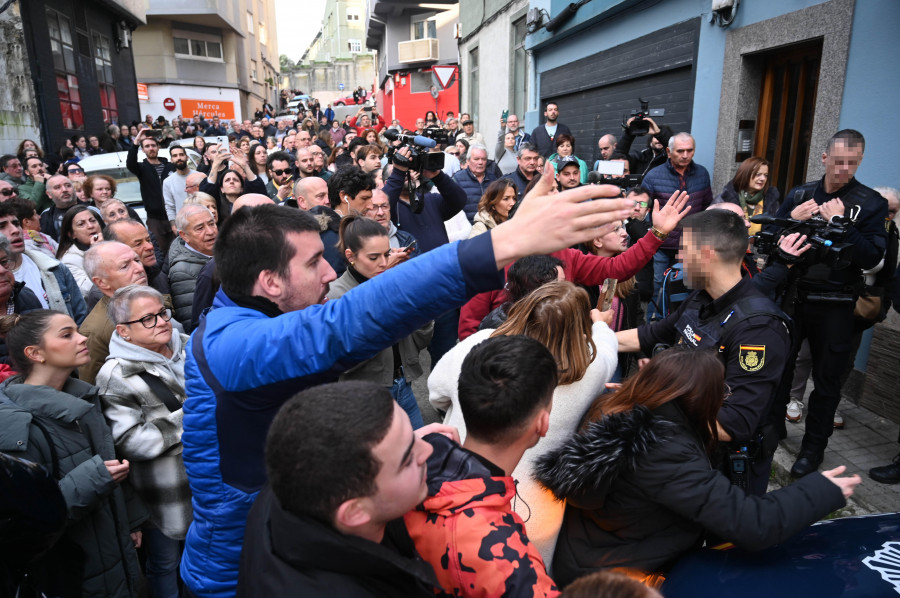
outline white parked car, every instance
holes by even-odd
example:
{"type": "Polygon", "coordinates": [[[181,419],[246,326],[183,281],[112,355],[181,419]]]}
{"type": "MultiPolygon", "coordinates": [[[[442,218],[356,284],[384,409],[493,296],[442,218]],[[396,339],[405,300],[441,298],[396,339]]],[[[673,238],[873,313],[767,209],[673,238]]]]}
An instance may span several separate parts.
{"type": "MultiPolygon", "coordinates": [[[[139,183],[136,176],[126,169],[127,151],[101,154],[84,158],[77,163],[83,168],[87,176],[100,174],[107,175],[114,179],[117,187],[115,197],[136,210],[141,217],[145,219],[146,215],[143,209],[139,183]]],[[[190,169],[196,169],[201,159],[200,155],[190,147],[186,147],[190,169]]],[[[169,159],[169,149],[160,148],[159,157],[169,159]]],[[[143,151],[138,151],[138,158],[139,163],[146,157],[143,151]]]]}

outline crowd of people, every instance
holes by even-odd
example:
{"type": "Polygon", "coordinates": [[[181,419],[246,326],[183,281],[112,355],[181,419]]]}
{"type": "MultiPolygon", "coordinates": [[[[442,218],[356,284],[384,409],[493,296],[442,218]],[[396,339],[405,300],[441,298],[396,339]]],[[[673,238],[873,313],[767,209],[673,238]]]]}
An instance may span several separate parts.
{"type": "MultiPolygon", "coordinates": [[[[897,190],[868,188],[854,178],[866,142],[856,130],[839,131],[822,151],[825,176],[782,195],[769,184],[769,163],[748,158],[720,194],[713,194],[706,168],[694,162],[694,137],[651,123],[645,150],[633,151],[631,131],[599,138],[600,159],[643,177],[636,187],[588,183],[595,178],[554,102],[546,105],[545,122],[526,134],[516,115],[507,115],[492,149],[467,115],[427,113],[408,129],[366,106],[340,123],[313,102],[295,118],[273,119],[268,108],[253,120],[159,119],[70,140],[53,156],[28,139],[0,161],[0,293],[8,309],[0,321],[0,462],[6,471],[24,468],[41,498],[43,527],[34,525],[27,503],[10,520],[34,530],[29,544],[3,557],[4,589],[48,596],[215,598],[292,594],[354,596],[659,596],[651,586],[679,557],[714,537],[755,551],[781,542],[843,505],[861,479],[839,468],[818,472],[856,339],[890,307],[897,264],[897,190]],[[810,246],[799,232],[782,236],[768,255],[747,242],[760,215],[843,224],[854,252],[842,268],[808,260],[810,246]],[[797,418],[796,377],[815,382],[794,484],[766,494],[774,447],[797,418]],[[83,171],[78,162],[103,151],[126,151],[126,166],[139,183],[144,216],[117,198],[116,179],[83,171]],[[408,143],[388,140],[387,131],[428,136],[437,127],[446,134],[417,169],[408,143]],[[853,314],[860,297],[880,299],[875,313],[853,314]],[[429,397],[415,396],[411,382],[425,375],[429,397]],[[676,269],[684,292],[674,293],[669,282],[676,269]]],[[[900,483],[900,462],[871,470],[876,482],[900,483]]]]}

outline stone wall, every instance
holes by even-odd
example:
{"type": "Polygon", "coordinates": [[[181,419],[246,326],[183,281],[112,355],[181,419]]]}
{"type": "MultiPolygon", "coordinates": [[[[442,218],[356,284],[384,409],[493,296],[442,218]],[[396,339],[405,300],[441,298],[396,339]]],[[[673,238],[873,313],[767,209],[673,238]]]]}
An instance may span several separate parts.
{"type": "Polygon", "coordinates": [[[34,89],[25,44],[25,37],[18,2],[14,2],[7,10],[0,14],[0,81],[4,81],[0,88],[0,154],[12,153],[22,139],[32,139],[41,144],[40,126],[34,89]]]}

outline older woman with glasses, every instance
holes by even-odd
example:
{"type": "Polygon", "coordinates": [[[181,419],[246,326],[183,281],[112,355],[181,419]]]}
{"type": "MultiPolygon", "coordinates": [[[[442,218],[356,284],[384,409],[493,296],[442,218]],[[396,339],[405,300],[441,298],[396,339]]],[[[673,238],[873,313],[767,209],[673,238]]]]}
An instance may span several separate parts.
{"type": "Polygon", "coordinates": [[[108,317],[117,325],[110,342],[110,354],[96,378],[105,417],[109,421],[117,454],[132,463],[130,481],[150,511],[150,523],[145,526],[143,537],[147,552],[146,572],[153,596],[178,598],[177,572],[181,554],[180,545],[192,520],[191,496],[182,457],[182,407],[185,397],[184,348],[189,336],[172,331],[172,312],[163,306],[163,296],[153,288],[141,285],[129,285],[116,291],[108,306],[108,317]]]}

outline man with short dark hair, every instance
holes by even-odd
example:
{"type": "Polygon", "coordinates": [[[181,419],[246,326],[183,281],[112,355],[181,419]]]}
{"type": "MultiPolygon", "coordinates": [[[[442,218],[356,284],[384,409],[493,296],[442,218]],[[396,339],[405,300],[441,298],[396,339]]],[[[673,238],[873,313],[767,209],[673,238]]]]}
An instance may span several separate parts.
{"type": "Polygon", "coordinates": [[[381,162],[382,152],[380,147],[376,145],[366,145],[357,150],[355,156],[357,166],[365,172],[372,173],[378,170],[382,167],[381,162]]]}
{"type": "MultiPolygon", "coordinates": [[[[354,289],[338,301],[325,302],[330,282],[337,277],[324,258],[319,224],[309,213],[268,205],[237,210],[222,225],[214,252],[222,288],[187,345],[184,457],[193,495],[194,519],[186,539],[180,570],[187,590],[199,598],[232,596],[237,585],[238,568],[248,510],[265,484],[264,439],[276,412],[293,394],[308,387],[335,380],[347,367],[373,356],[441,314],[464,303],[473,294],[501,286],[503,276],[496,270],[529,253],[547,253],[592,238],[596,227],[628,214],[626,200],[585,201],[595,197],[611,197],[617,190],[602,186],[590,186],[549,197],[533,197],[521,205],[516,217],[475,238],[440,247],[389,270],[354,289]]],[[[424,497],[420,465],[410,470],[415,488],[413,504],[424,497]]],[[[404,433],[396,465],[410,466],[405,454],[412,437],[404,433]]],[[[380,541],[380,521],[368,527],[380,541]]],[[[343,439],[348,419],[338,418],[343,439]]],[[[396,450],[398,439],[392,437],[386,446],[396,450]]],[[[390,518],[400,517],[409,506],[404,499],[401,511],[390,518]]],[[[344,452],[344,441],[329,446],[344,452]]]]}
{"type": "Polygon", "coordinates": [[[77,197],[72,182],[66,177],[62,175],[51,176],[46,185],[46,192],[53,204],[40,215],[41,230],[55,240],[59,242],[59,233],[63,219],[67,211],[77,203],[77,197]]]}
{"type": "MultiPolygon", "coordinates": [[[[367,173],[358,167],[352,166],[339,170],[328,182],[329,206],[312,206],[308,208],[322,223],[321,239],[324,245],[324,258],[340,277],[346,269],[346,261],[342,253],[337,247],[339,237],[340,219],[353,214],[363,215],[371,202],[372,193],[375,188],[375,179],[373,173],[367,173]]],[[[306,189],[315,190],[316,186],[306,189]]]]}
{"type": "Polygon", "coordinates": [[[536,151],[545,158],[547,158],[556,151],[555,139],[560,134],[565,134],[572,135],[570,129],[564,124],[558,122],[559,110],[558,105],[554,102],[548,102],[545,108],[544,115],[546,119],[545,123],[536,127],[531,134],[531,143],[535,145],[536,151]]]}
{"type": "Polygon", "coordinates": [[[16,281],[24,283],[35,295],[44,309],[51,309],[69,314],[78,325],[87,317],[88,310],[77,282],[66,265],[38,250],[29,249],[26,244],[27,235],[17,214],[18,208],[12,203],[3,201],[0,205],[0,231],[9,241],[9,259],[8,270],[13,273],[16,281]]]}
{"type": "Polygon", "coordinates": [[[211,120],[211,125],[207,128],[205,132],[205,136],[225,136],[229,134],[226,127],[220,125],[220,120],[218,116],[213,116],[211,120]]]}
{"type": "MultiPolygon", "coordinates": [[[[844,129],[833,135],[821,157],[826,170],[822,179],[804,184],[788,192],[778,212],[778,217],[802,220],[818,219],[834,223],[843,222],[846,228],[842,241],[852,245],[851,262],[845,267],[833,267],[823,264],[816,264],[803,271],[795,284],[798,296],[794,306],[795,338],[789,366],[790,377],[803,338],[809,339],[814,389],[810,395],[805,431],[798,456],[791,470],[791,476],[801,477],[817,470],[824,457],[824,452],[834,428],[834,415],[841,397],[841,378],[852,358],[853,314],[860,288],[864,284],[863,271],[875,267],[884,258],[888,239],[886,223],[888,203],[879,193],[856,180],[855,174],[864,156],[865,140],[862,134],[852,129],[844,129]]],[[[777,405],[783,414],[786,408],[787,397],[780,396],[777,405]]]]}
{"type": "Polygon", "coordinates": [[[478,211],[478,204],[490,184],[497,179],[496,175],[487,168],[488,161],[487,148],[482,144],[475,144],[470,146],[466,159],[467,168],[459,171],[453,175],[452,180],[463,189],[467,197],[467,202],[463,209],[471,224],[478,211]]]}
{"type": "Polygon", "coordinates": [[[300,179],[316,176],[316,172],[314,160],[314,156],[311,154],[309,146],[302,146],[297,148],[295,152],[296,160],[295,164],[297,173],[297,178],[300,179]]]}
{"type": "Polygon", "coordinates": [[[516,482],[511,475],[524,454],[547,434],[558,367],[550,351],[536,340],[523,336],[501,336],[486,340],[475,346],[464,359],[459,377],[459,405],[466,422],[466,437],[462,446],[439,434],[428,434],[424,439],[434,448],[427,461],[428,495],[422,504],[405,515],[404,521],[420,555],[433,567],[444,593],[455,596],[506,596],[514,592],[523,596],[554,596],[559,592],[546,571],[540,552],[527,536],[526,525],[511,506],[516,494],[516,482]]]}
{"type": "Polygon", "coordinates": [[[143,205],[147,213],[146,222],[149,230],[154,234],[163,252],[167,253],[173,238],[173,234],[166,211],[163,189],[163,181],[176,170],[176,166],[166,159],[158,157],[159,145],[156,139],[148,134],[149,129],[144,128],[138,134],[135,140],[135,144],[129,149],[126,160],[126,168],[138,178],[143,205]],[[142,162],[138,162],[138,148],[144,151],[146,157],[142,162]]]}
{"type": "MultiPolygon", "coordinates": [[[[616,332],[620,352],[642,352],[649,357],[659,345],[682,344],[697,350],[717,350],[725,368],[725,378],[728,389],[717,417],[719,443],[730,454],[743,454],[747,464],[746,478],[748,493],[763,495],[766,490],[774,447],[768,452],[774,430],[763,429],[783,372],[790,344],[786,315],[758,289],[751,278],[742,276],[742,265],[748,244],[747,230],[742,217],[727,210],[708,210],[688,216],[682,222],[679,257],[683,265],[686,285],[693,291],[677,310],[664,319],[638,328],[616,332]],[[760,441],[765,430],[767,443],[760,441]]],[[[734,480],[729,460],[725,459],[723,472],[734,480]]]]}
{"type": "Polygon", "coordinates": [[[269,179],[266,186],[267,195],[274,201],[278,203],[283,203],[291,197],[293,172],[291,165],[292,160],[290,155],[282,151],[277,151],[268,156],[267,163],[267,168],[269,179]]]}
{"type": "Polygon", "coordinates": [[[426,496],[425,463],[432,446],[422,440],[426,427],[414,432],[405,413],[384,388],[369,382],[341,382],[303,391],[286,403],[273,421],[266,443],[266,468],[271,483],[261,493],[250,512],[240,566],[237,597],[300,595],[307,596],[411,596],[432,597],[439,586],[431,567],[419,558],[401,517],[426,496]],[[351,420],[357,423],[349,427],[342,424],[351,420]]]}
{"type": "Polygon", "coordinates": [[[18,191],[18,196],[31,200],[35,205],[39,214],[53,204],[46,193],[46,184],[50,177],[46,172],[46,167],[42,159],[35,157],[27,157],[25,160],[25,173],[27,180],[24,184],[19,186],[18,191]]]}
{"type": "Polygon", "coordinates": [[[191,172],[186,150],[178,144],[169,145],[170,160],[175,170],[163,182],[163,192],[166,215],[171,227],[187,196],[187,180],[191,172]]]}

